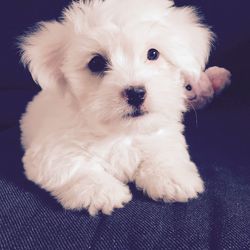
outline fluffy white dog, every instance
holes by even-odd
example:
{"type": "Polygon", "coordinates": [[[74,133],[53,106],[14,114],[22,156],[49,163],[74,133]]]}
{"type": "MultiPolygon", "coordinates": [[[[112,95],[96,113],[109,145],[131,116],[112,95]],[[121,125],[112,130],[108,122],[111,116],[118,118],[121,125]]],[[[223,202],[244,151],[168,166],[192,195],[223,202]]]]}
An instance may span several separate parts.
{"type": "Polygon", "coordinates": [[[190,7],[176,8],[170,0],[95,0],[74,2],[65,10],[61,20],[39,23],[36,31],[23,37],[21,43],[23,63],[28,66],[33,77],[41,86],[43,90],[29,103],[27,110],[21,120],[22,140],[25,150],[23,161],[27,178],[47,190],[67,209],[87,209],[92,216],[99,211],[109,215],[115,208],[119,208],[131,200],[131,193],[126,183],[133,182],[154,200],[175,201],[184,202],[195,197],[204,190],[204,186],[196,167],[190,159],[183,133],[182,117],[185,110],[185,96],[181,74],[189,74],[198,77],[208,58],[212,34],[208,28],[201,24],[194,10],[190,7]]]}

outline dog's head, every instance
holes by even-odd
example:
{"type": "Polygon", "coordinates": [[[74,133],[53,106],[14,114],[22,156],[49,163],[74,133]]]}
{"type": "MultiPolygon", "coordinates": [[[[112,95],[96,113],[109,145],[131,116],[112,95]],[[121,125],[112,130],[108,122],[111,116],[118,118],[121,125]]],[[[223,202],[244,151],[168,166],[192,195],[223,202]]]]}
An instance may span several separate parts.
{"type": "Polygon", "coordinates": [[[203,70],[209,54],[212,35],[208,28],[201,24],[194,10],[190,7],[180,8],[174,7],[172,1],[166,0],[109,0],[103,1],[99,0],[87,1],[73,2],[63,13],[61,21],[41,22],[37,27],[36,31],[23,37],[21,43],[21,48],[23,52],[22,60],[29,68],[33,77],[47,93],[55,91],[70,94],[72,101],[76,101],[82,112],[91,120],[95,119],[105,124],[121,122],[130,124],[151,116],[162,117],[172,120],[181,120],[181,113],[185,110],[184,101],[184,91],[181,73],[187,73],[196,76],[203,70]]]}

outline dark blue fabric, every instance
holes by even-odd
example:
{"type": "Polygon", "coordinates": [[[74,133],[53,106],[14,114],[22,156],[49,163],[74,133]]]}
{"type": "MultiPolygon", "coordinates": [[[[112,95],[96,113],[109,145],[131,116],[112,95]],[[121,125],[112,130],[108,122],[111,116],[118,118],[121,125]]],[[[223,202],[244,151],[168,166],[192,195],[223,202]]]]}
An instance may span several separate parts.
{"type": "Polygon", "coordinates": [[[186,115],[186,135],[192,158],[197,164],[206,185],[206,192],[197,199],[186,203],[167,204],[151,200],[135,189],[134,185],[130,186],[134,199],[122,209],[116,210],[112,216],[99,215],[93,218],[84,211],[78,212],[66,211],[46,192],[27,180],[24,175],[21,160],[23,153],[19,140],[20,136],[18,120],[27,103],[39,90],[32,81],[28,72],[23,69],[18,61],[18,55],[15,45],[15,38],[36,21],[57,17],[61,9],[68,1],[58,0],[48,1],[28,0],[24,1],[14,0],[3,4],[1,17],[6,16],[1,32],[6,35],[0,38],[3,51],[1,55],[0,108],[0,249],[112,249],[246,249],[250,249],[250,107],[250,68],[249,64],[250,48],[250,30],[249,1],[203,0],[176,0],[177,5],[190,4],[197,5],[204,14],[207,23],[211,24],[218,35],[217,46],[210,61],[211,65],[225,66],[233,72],[233,85],[207,108],[197,113],[197,120],[194,111],[186,115]]]}

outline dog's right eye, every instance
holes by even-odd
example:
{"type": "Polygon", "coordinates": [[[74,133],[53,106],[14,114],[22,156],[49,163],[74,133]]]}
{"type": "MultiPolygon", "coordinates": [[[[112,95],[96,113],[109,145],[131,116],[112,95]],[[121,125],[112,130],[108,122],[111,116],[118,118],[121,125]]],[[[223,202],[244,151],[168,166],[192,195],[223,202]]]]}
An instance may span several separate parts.
{"type": "Polygon", "coordinates": [[[90,61],[88,64],[88,68],[89,68],[91,72],[96,73],[102,73],[108,69],[108,61],[102,56],[98,54],[99,55],[94,56],[90,61]]]}

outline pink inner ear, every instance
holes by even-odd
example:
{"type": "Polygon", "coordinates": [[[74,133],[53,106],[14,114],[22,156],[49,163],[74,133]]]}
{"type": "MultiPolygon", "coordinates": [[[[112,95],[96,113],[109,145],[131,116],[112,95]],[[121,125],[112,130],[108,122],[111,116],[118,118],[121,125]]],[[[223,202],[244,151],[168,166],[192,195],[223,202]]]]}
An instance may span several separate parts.
{"type": "Polygon", "coordinates": [[[215,93],[219,94],[225,87],[231,83],[230,74],[226,75],[227,74],[223,74],[225,75],[215,76],[210,79],[212,83],[215,93]]]}
{"type": "Polygon", "coordinates": [[[219,94],[225,87],[231,83],[230,77],[231,79],[231,73],[227,70],[226,69],[214,66],[215,67],[212,67],[208,68],[205,72],[209,78],[212,84],[214,90],[216,94],[219,94]]]}
{"type": "Polygon", "coordinates": [[[216,92],[220,90],[224,87],[224,82],[225,82],[223,78],[219,77],[218,78],[214,77],[211,79],[210,79],[212,83],[215,93],[216,92]]]}

